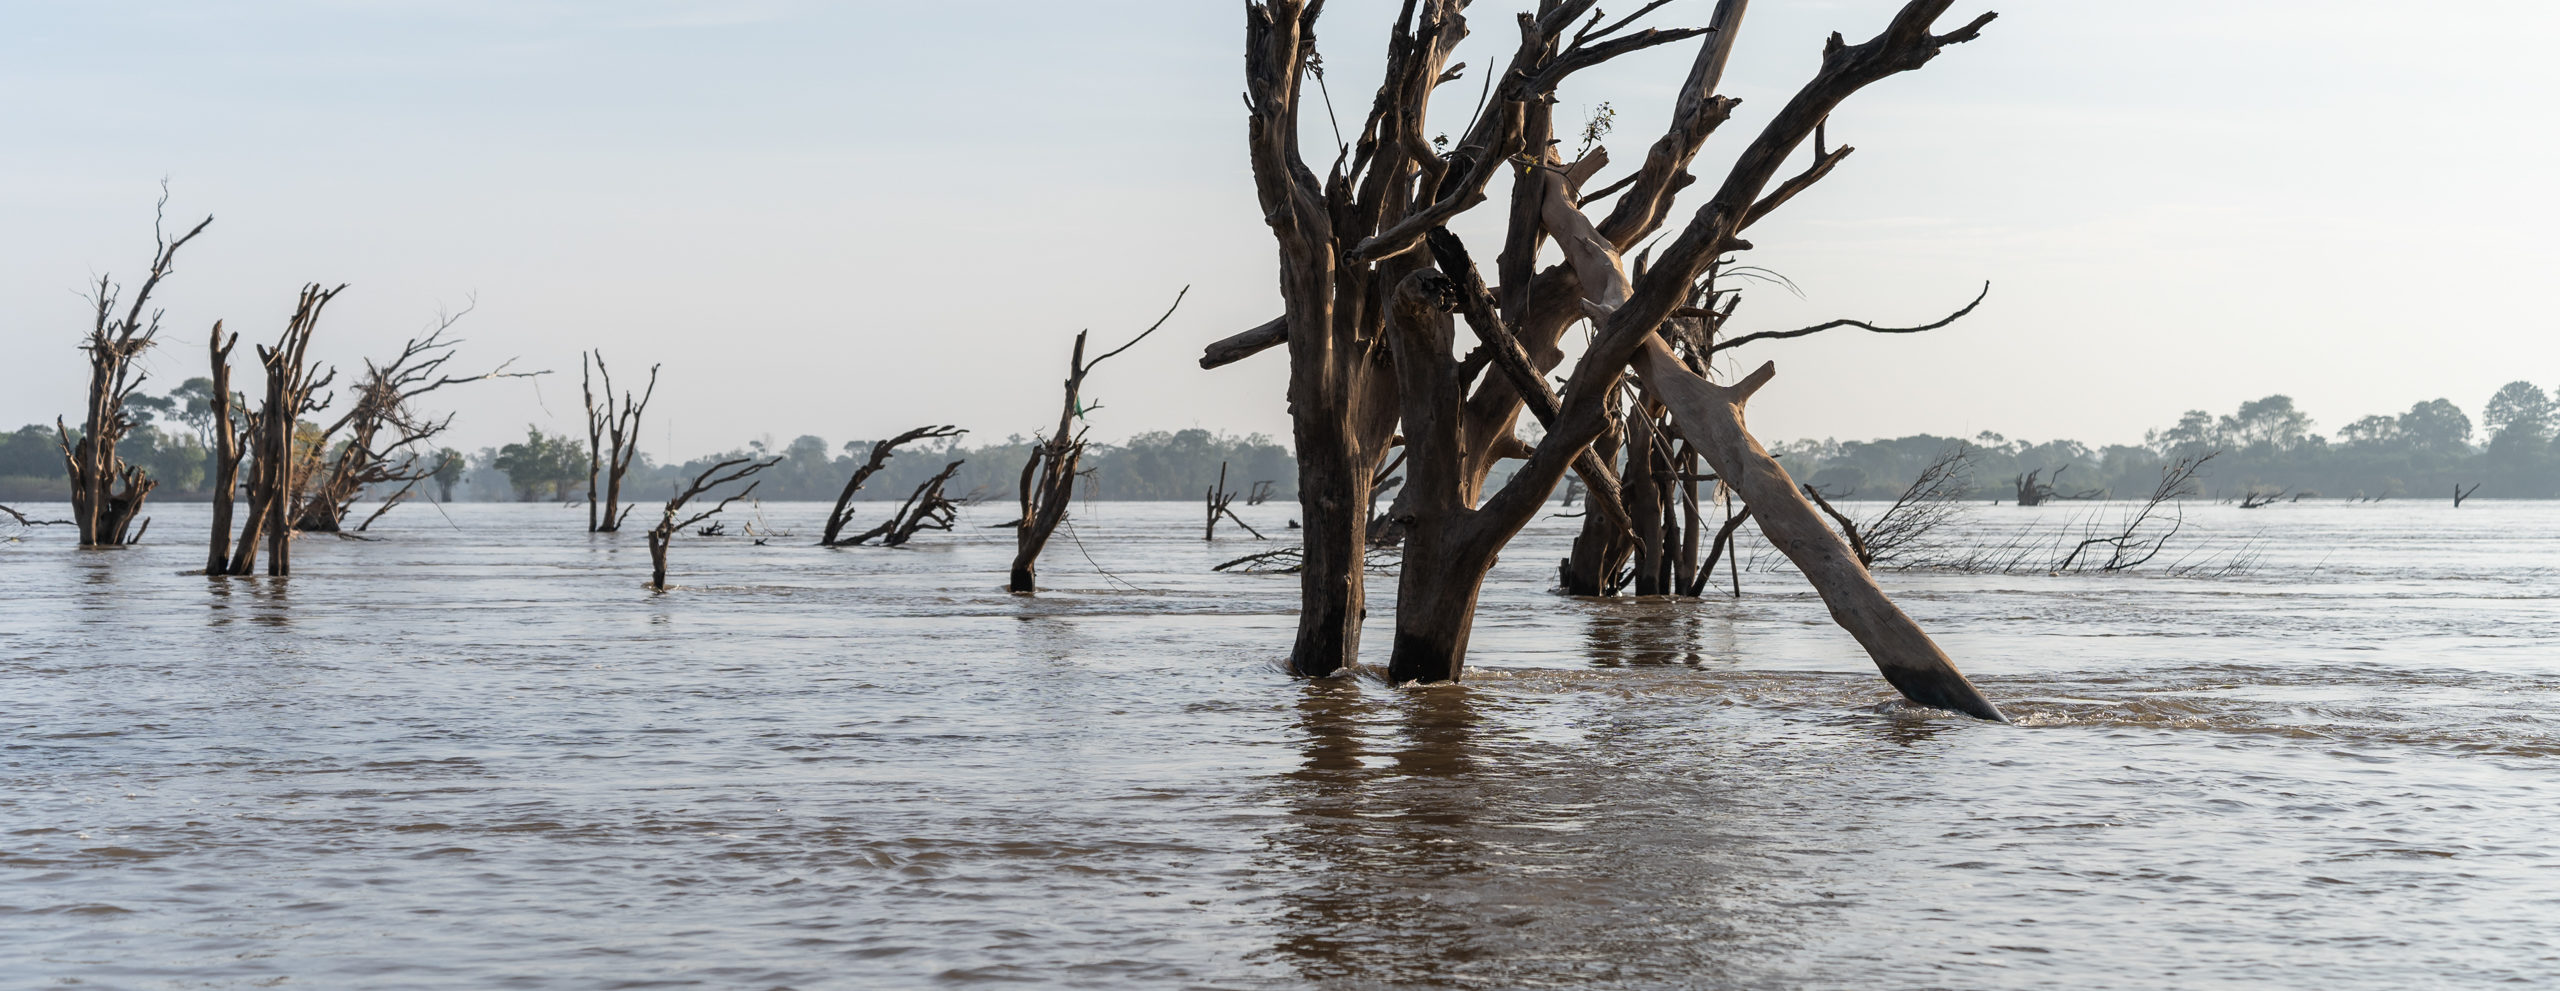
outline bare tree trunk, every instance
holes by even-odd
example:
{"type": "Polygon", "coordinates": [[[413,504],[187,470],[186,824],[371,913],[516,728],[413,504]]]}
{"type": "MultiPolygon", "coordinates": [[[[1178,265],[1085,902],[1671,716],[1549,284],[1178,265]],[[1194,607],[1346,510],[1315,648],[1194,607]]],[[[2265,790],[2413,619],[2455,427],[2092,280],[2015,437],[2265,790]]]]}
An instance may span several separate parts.
{"type": "MultiPolygon", "coordinates": [[[[512,359],[483,374],[459,376],[441,375],[460,343],[443,337],[472,308],[440,313],[435,327],[424,336],[409,338],[398,353],[381,363],[368,361],[349,411],[319,431],[308,452],[316,468],[295,492],[294,529],[306,532],[340,532],[355,502],[366,490],[397,484],[399,494],[411,491],[415,483],[433,476],[437,466],[419,456],[427,442],[447,429],[454,418],[420,414],[413,405],[418,397],[447,386],[493,379],[535,377],[549,372],[508,372],[512,359]],[[326,459],[329,465],[319,470],[316,463],[326,459]]],[[[366,523],[386,512],[404,496],[388,497],[366,523]]]]}
{"type": "Polygon", "coordinates": [[[586,362],[591,359],[604,390],[601,403],[588,391],[586,404],[590,442],[590,465],[588,474],[589,532],[618,532],[632,507],[622,506],[620,496],[625,475],[638,458],[639,425],[653,393],[661,366],[651,366],[649,381],[643,392],[635,396],[626,390],[617,398],[606,363],[598,350],[582,356],[582,389],[586,389],[586,362]],[[597,481],[600,470],[604,478],[603,503],[597,504],[597,481]]]}
{"type": "Polygon", "coordinates": [[[1774,363],[1766,363],[1733,387],[1718,386],[1692,374],[1658,339],[1650,339],[1637,357],[1637,371],[1672,410],[1682,431],[1736,493],[1749,502],[1763,532],[1820,593],[1836,622],[1864,646],[1886,679],[1906,697],[1919,703],[1992,720],[2004,719],[1998,709],[1971,684],[1933,640],[1884,594],[1847,544],[1824,524],[1792,479],[1743,426],[1742,405],[1776,373],[1774,363]]]}
{"type": "Polygon", "coordinates": [[[252,574],[261,532],[266,536],[269,575],[289,576],[295,503],[320,452],[300,451],[295,434],[301,415],[321,408],[312,395],[334,378],[334,371],[314,375],[308,364],[308,346],[324,308],[344,286],[326,289],[315,283],[302,288],[295,311],[275,348],[257,347],[267,386],[261,410],[253,420],[256,429],[255,464],[248,499],[251,509],[226,572],[235,575],[252,574]]]}
{"type": "Polygon", "coordinates": [[[1036,592],[1036,561],[1050,536],[1066,517],[1085,444],[1084,430],[1075,423],[1092,409],[1081,403],[1081,385],[1096,365],[1131,348],[1163,326],[1187,295],[1188,285],[1159,319],[1123,346],[1087,361],[1085,355],[1087,332],[1079,331],[1073,348],[1060,417],[1054,432],[1038,441],[1022,471],[1019,493],[1020,515],[1016,522],[1017,551],[1008,574],[1009,591],[1024,594],[1036,592]]]}
{"type": "Polygon", "coordinates": [[[242,435],[235,430],[231,405],[230,355],[237,342],[237,333],[224,338],[222,322],[216,321],[213,326],[209,346],[212,388],[211,407],[211,427],[214,441],[210,539],[206,569],[207,576],[220,576],[228,571],[231,532],[240,461],[242,435]]]}

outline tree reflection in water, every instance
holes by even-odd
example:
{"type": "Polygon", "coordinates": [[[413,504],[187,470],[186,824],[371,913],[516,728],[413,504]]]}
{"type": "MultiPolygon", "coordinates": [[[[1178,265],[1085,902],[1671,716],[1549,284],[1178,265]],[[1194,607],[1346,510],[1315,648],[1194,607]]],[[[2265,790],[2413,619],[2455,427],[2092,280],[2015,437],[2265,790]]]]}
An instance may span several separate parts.
{"type": "Polygon", "coordinates": [[[1726,954],[1750,931],[1760,953],[1789,941],[1768,939],[1773,918],[1737,924],[1734,896],[1764,885],[1755,875],[1762,845],[1735,834],[1718,796],[1753,785],[1716,769],[1717,740],[1673,738],[1665,725],[1559,684],[1487,682],[1398,690],[1360,679],[1330,679],[1309,684],[1296,709],[1304,761],[1274,783],[1291,824],[1275,834],[1268,860],[1289,880],[1272,923],[1276,947],[1264,957],[1328,986],[1491,987],[1566,980],[1683,980],[1727,969],[1726,954]]]}

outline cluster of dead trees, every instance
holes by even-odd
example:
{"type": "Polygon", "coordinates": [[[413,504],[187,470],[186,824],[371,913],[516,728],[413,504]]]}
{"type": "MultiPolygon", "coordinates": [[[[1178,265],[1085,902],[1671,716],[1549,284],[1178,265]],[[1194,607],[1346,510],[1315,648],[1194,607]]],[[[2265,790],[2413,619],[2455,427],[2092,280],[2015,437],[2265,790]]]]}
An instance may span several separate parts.
{"type": "MultiPolygon", "coordinates": [[[[1900,334],[1946,326],[1982,300],[1930,325],[1895,328],[1847,319],[1791,330],[1729,335],[1746,232],[1832,174],[1854,149],[1828,142],[1828,118],[1849,97],[1976,37],[1994,14],[1935,32],[1951,0],[1909,0],[1866,42],[1830,36],[1813,71],[1679,218],[1695,160],[1739,102],[1719,93],[1748,4],[1721,0],[1702,26],[1643,27],[1665,0],[1611,20],[1590,0],[1540,0],[1514,19],[1518,39],[1500,65],[1481,68],[1476,108],[1452,137],[1429,127],[1436,94],[1471,71],[1450,59],[1469,29],[1468,0],[1404,0],[1388,34],[1384,75],[1365,118],[1341,134],[1326,93],[1321,129],[1308,108],[1323,0],[1257,0],[1246,5],[1247,151],[1261,209],[1277,245],[1282,314],[1207,349],[1204,368],[1284,350],[1305,536],[1297,557],[1302,611],[1289,663],[1302,676],[1327,676],[1357,661],[1373,545],[1392,540],[1401,556],[1389,677],[1440,682],[1461,676],[1480,588],[1496,557],[1569,474],[1582,484],[1585,529],[1559,576],[1569,592],[1697,593],[1746,517],[1801,572],[1891,683],[1912,701],[1996,720],[2000,712],[1872,579],[1878,543],[1791,478],[1745,427],[1746,403],[1777,374],[1772,362],[1737,377],[1718,371],[1720,351],[1844,327],[1900,334]],[[1571,159],[1559,151],[1556,93],[1575,74],[1637,52],[1680,43],[1696,46],[1661,135],[1618,177],[1596,126],[1571,159]],[[1483,268],[1451,224],[1486,203],[1495,178],[1509,178],[1501,239],[1483,268]],[[1587,322],[1590,339],[1558,386],[1566,333],[1587,322]],[[1524,461],[1499,487],[1488,476],[1504,457],[1524,461]],[[1542,429],[1533,443],[1516,435],[1524,411],[1542,429]],[[1400,478],[1402,487],[1382,512],[1378,496],[1400,478]]],[[[443,376],[442,326],[367,373],[347,414],[306,440],[302,428],[332,376],[308,364],[308,341],[335,289],[311,285],[275,348],[258,348],[268,387],[257,410],[223,410],[221,476],[248,491],[249,516],[230,555],[226,487],[208,569],[241,574],[263,534],[274,574],[289,571],[287,530],[336,528],[358,491],[414,479],[421,465],[403,454],[447,423],[410,411],[419,393],[467,379],[443,376]]],[[[126,543],[151,482],[115,457],[134,355],[149,345],[158,321],[143,316],[150,295],[188,235],[161,239],[151,276],[121,313],[102,279],[91,341],[92,399],[80,438],[61,428],[83,543],[126,543]]],[[[1076,335],[1058,421],[1023,466],[1010,589],[1034,591],[1038,555],[1066,517],[1085,449],[1086,376],[1161,327],[1171,311],[1127,344],[1088,360],[1085,333],[1076,335]]],[[[595,355],[602,398],[589,385],[590,529],[609,533],[622,523],[619,487],[650,392],[619,394],[595,355]]],[[[667,543],[751,493],[768,460],[733,459],[711,466],[670,498],[649,534],[653,587],[665,587],[667,543]],[[686,511],[700,498],[745,482],[707,510],[686,511]]],[[[847,540],[848,502],[869,471],[850,479],[821,543],[897,542],[955,521],[944,470],[880,527],[847,540]]],[[[875,447],[872,471],[896,444],[950,428],[925,428],[875,447]]],[[[229,343],[216,332],[213,364],[227,384],[229,343]]],[[[1223,482],[1208,494],[1210,530],[1226,508],[1223,482]]],[[[2139,556],[2131,538],[2091,553],[2139,556]]]]}
{"type": "MultiPolygon", "coordinates": [[[[374,512],[353,529],[361,531],[443,466],[428,450],[453,419],[420,412],[419,397],[447,386],[487,379],[539,375],[500,367],[474,376],[445,374],[459,343],[444,336],[463,313],[448,314],[385,361],[367,362],[346,411],[325,426],[306,419],[334,404],[326,392],[337,372],[313,363],[309,347],[327,306],[346,287],[307,283],[274,346],[255,346],[265,384],[255,404],[233,390],[231,358],[239,339],[216,320],[209,335],[212,521],[204,573],[213,576],[254,574],[262,546],[269,575],[291,574],[291,539],[296,532],[340,532],[359,495],[389,489],[374,512]]],[[[173,237],[164,228],[166,191],[155,213],[153,260],[129,296],[112,275],[101,275],[89,295],[94,320],[82,346],[91,367],[83,423],[77,432],[58,418],[57,432],[71,486],[74,523],[83,547],[120,547],[142,540],[149,522],[142,512],[156,481],[120,457],[117,448],[137,422],[127,405],[146,376],[134,361],[157,343],[163,312],[153,307],[154,296],[174,270],[179,251],[211,226],[211,216],[173,237]]]]}
{"type": "Polygon", "coordinates": [[[1868,42],[1827,41],[1815,72],[1748,142],[1677,233],[1628,267],[1623,256],[1669,226],[1695,157],[1738,102],[1717,93],[1746,9],[1745,0],[1722,0],[1702,27],[1638,27],[1660,2],[1610,21],[1588,0],[1542,0],[1516,18],[1519,42],[1501,67],[1484,73],[1479,108],[1453,140],[1434,140],[1427,123],[1435,93],[1467,72],[1449,59],[1468,29],[1465,0],[1407,0],[1389,32],[1385,77],[1363,122],[1307,159],[1308,108],[1322,0],[1264,0],[1247,5],[1247,146],[1261,208],[1278,246],[1282,315],[1207,349],[1206,368],[1285,344],[1304,524],[1300,624],[1290,663],[1300,675],[1326,676],[1357,660],[1375,487],[1394,447],[1406,480],[1386,518],[1403,550],[1389,676],[1399,681],[1446,681],[1460,676],[1481,581],[1502,547],[1531,519],[1568,472],[1582,480],[1597,541],[1583,566],[1567,562],[1568,584],[1610,573],[1631,558],[1639,587],[1671,590],[1700,524],[1693,487],[1710,476],[1740,500],[1902,694],[1917,702],[1995,719],[2000,714],[1911,619],[1885,597],[1854,550],[1744,427],[1743,406],[1776,375],[1771,363],[1727,384],[1712,376],[1716,351],[1855,323],[1722,339],[1736,297],[1715,278],[1751,246],[1742,234],[1832,173],[1852,149],[1828,146],[1824,126],[1834,108],[1863,88],[1926,64],[1948,46],[1973,40],[1992,14],[1939,34],[1931,28],[1951,0],[1911,0],[1868,42]],[[1663,131],[1630,172],[1605,181],[1610,156],[1594,142],[1570,161],[1557,152],[1556,89],[1576,73],[1637,51],[1686,41],[1698,46],[1663,131]],[[1504,239],[1485,273],[1450,228],[1502,174],[1511,178],[1504,239]],[[1564,332],[1587,320],[1593,334],[1560,390],[1546,377],[1562,363],[1564,332]],[[1495,460],[1526,458],[1505,485],[1486,491],[1495,460]],[[1534,444],[1514,435],[1523,410],[1544,429],[1534,444]],[[1783,163],[1810,142],[1810,161],[1782,179],[1783,163]],[[1548,244],[1563,261],[1539,267],[1548,244]]]}

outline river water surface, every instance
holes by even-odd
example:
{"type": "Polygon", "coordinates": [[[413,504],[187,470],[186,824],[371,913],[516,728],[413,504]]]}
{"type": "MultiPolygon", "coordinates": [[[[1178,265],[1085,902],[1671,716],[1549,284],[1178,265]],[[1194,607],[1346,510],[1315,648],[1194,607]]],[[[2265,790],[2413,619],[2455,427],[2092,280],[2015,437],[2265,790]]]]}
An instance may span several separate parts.
{"type": "MultiPolygon", "coordinates": [[[[2435,988],[2560,980],[2560,503],[2191,505],[2180,550],[2255,556],[2237,575],[1883,575],[1887,587],[2017,721],[2001,726],[1905,709],[1791,573],[1744,570],[1742,599],[1573,601],[1547,591],[1575,521],[1543,519],[1509,549],[1487,592],[1465,685],[1401,690],[1362,676],[1307,683],[1284,677],[1295,577],[1212,573],[1210,565],[1259,548],[1241,533],[1202,543],[1196,504],[1091,504],[1048,550],[1038,597],[1000,591],[1012,540],[988,508],[906,550],[814,548],[822,506],[764,505],[766,546],[742,536],[680,540],[668,593],[649,593],[641,534],[589,536],[582,506],[412,505],[385,517],[373,541],[305,538],[290,580],[199,578],[203,506],[161,506],[144,547],[81,553],[58,527],[0,549],[0,986],[120,988],[1535,988],[2435,988]]],[[[2093,509],[1978,507],[1981,541],[2093,509]]],[[[1369,640],[1381,664],[1392,579],[1380,579],[1369,640]]],[[[1275,536],[1295,509],[1275,503],[1242,511],[1275,536]]]]}

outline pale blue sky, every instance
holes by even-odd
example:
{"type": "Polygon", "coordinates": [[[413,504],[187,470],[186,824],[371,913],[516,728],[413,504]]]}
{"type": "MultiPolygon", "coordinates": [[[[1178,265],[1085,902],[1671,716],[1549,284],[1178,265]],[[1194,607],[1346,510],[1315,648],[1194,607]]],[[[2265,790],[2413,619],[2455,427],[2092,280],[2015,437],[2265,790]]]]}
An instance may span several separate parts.
{"type": "MultiPolygon", "coordinates": [[[[149,362],[159,387],[202,372],[204,326],[218,316],[252,340],[272,337],[302,281],[351,282],[314,349],[352,367],[476,292],[467,355],[566,373],[452,397],[468,447],[503,442],[529,421],[575,429],[577,350],[600,345],[622,365],[668,364],[648,448],[685,456],[764,434],[870,437],[922,422],[955,422],[996,438],[1052,419],[1065,347],[1079,326],[1115,339],[1142,327],[1184,283],[1193,295],[1161,335],[1096,374],[1098,436],[1190,426],[1287,434],[1278,354],[1212,373],[1195,368],[1198,345],[1276,314],[1270,238],[1258,219],[1241,151],[1240,2],[229,2],[9,4],[0,63],[0,425],[77,408],[83,278],[142,267],[156,181],[170,178],[176,217],[219,216],[166,287],[167,343],[149,362]]],[[[1744,304],[1744,330],[1829,318],[1930,319],[1992,280],[1993,296],[1970,322],[1917,339],[1838,336],[1754,347],[1782,368],[1752,416],[1765,438],[1977,432],[2124,442],[2186,410],[2290,392],[2326,429],[2441,394],[2471,410],[2507,379],[2560,385],[2560,351],[2542,297],[2560,216],[2549,122],[2560,71],[2534,47],[2560,24],[2550,4],[2301,2],[2108,4],[2009,2],[1983,39],[1857,97],[1833,122],[1833,137],[1860,149],[1832,179],[1754,231],[1752,261],[1793,276],[1808,298],[1764,291],[1744,304]]],[[[1747,102],[1700,160],[1708,177],[1809,72],[1825,32],[1872,35],[1894,3],[1755,3],[1727,89],[1747,102]]],[[[1567,117],[1604,99],[1618,107],[1622,162],[1652,138],[1689,54],[1671,49],[1588,74],[1562,94],[1567,117]]],[[[1323,33],[1334,93],[1347,117],[1368,101],[1391,0],[1333,0],[1323,33]]],[[[1512,3],[1478,0],[1463,60],[1482,67],[1508,49],[1512,3]]],[[[1713,0],[1680,0],[1655,16],[1664,24],[1702,21],[1713,0]]],[[[1452,123],[1473,105],[1473,79],[1442,93],[1452,123]]]]}

